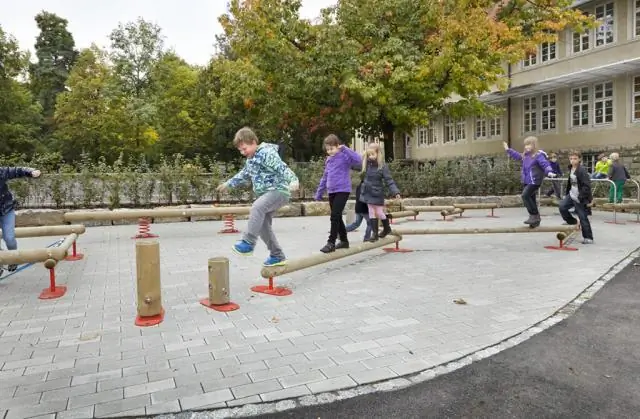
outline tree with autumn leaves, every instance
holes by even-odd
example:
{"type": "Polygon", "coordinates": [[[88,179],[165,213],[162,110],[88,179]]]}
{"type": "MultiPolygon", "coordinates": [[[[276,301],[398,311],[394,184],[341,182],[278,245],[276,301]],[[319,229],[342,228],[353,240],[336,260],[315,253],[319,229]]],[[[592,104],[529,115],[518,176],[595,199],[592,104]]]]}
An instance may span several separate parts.
{"type": "MultiPolygon", "coordinates": [[[[235,95],[243,97],[247,108],[260,107],[258,113],[270,120],[271,126],[308,135],[320,130],[336,130],[351,131],[355,129],[390,140],[396,132],[408,131],[445,111],[457,116],[490,112],[490,108],[479,102],[478,96],[497,85],[505,87],[504,63],[519,61],[540,43],[555,40],[558,32],[568,28],[588,25],[591,21],[578,10],[569,8],[571,1],[555,0],[339,0],[336,5],[323,11],[321,21],[313,23],[299,18],[300,0],[231,0],[228,15],[220,17],[233,58],[229,61],[240,62],[245,75],[236,81],[235,95]],[[447,105],[447,101],[454,95],[460,96],[458,101],[447,105]]],[[[385,141],[385,155],[393,159],[393,141],[385,141]]]]}

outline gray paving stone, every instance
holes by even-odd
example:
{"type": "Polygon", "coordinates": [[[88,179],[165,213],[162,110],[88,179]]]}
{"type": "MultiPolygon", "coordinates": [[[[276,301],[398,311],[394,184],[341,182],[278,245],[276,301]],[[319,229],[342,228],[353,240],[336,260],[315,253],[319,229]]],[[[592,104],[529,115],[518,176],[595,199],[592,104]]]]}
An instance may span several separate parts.
{"type": "Polygon", "coordinates": [[[94,417],[94,406],[86,406],[81,408],[75,409],[67,410],[57,413],[56,419],[89,419],[94,417]]]}
{"type": "Polygon", "coordinates": [[[31,405],[36,404],[40,401],[41,393],[36,393],[34,394],[25,395],[17,397],[11,397],[0,399],[0,405],[4,409],[8,409],[16,407],[19,407],[23,405],[31,405]]]}
{"type": "Polygon", "coordinates": [[[53,363],[53,355],[49,355],[51,356],[46,356],[15,361],[5,362],[2,368],[3,371],[9,370],[40,365],[53,363]]]}
{"type": "Polygon", "coordinates": [[[355,372],[348,374],[359,384],[366,384],[383,380],[396,377],[397,375],[395,372],[388,368],[377,368],[379,369],[374,369],[355,372]]]}
{"type": "Polygon", "coordinates": [[[66,400],[62,401],[55,401],[42,403],[34,405],[25,405],[15,408],[9,408],[5,416],[5,419],[18,419],[31,418],[36,416],[59,412],[66,410],[67,402],[66,400]]]}
{"type": "Polygon", "coordinates": [[[267,369],[267,366],[264,361],[255,362],[246,364],[233,365],[221,368],[222,373],[225,377],[229,377],[234,375],[248,373],[267,369]]]}
{"type": "Polygon", "coordinates": [[[308,372],[300,374],[291,375],[283,376],[278,379],[282,386],[286,388],[294,387],[310,383],[321,381],[328,379],[318,370],[313,370],[308,372]]]}
{"type": "Polygon", "coordinates": [[[78,396],[82,396],[96,393],[96,383],[89,383],[86,384],[58,389],[54,390],[49,390],[42,393],[42,401],[48,401],[65,400],[71,397],[78,396]]]}
{"type": "Polygon", "coordinates": [[[255,396],[251,396],[244,398],[227,401],[226,404],[228,407],[243,406],[249,404],[257,404],[262,402],[262,399],[257,395],[253,395],[255,396]]]}
{"type": "Polygon", "coordinates": [[[417,361],[406,362],[402,362],[395,365],[391,365],[388,367],[398,375],[401,376],[415,373],[420,372],[435,365],[423,360],[415,360],[417,361]]]}
{"type": "Polygon", "coordinates": [[[303,385],[301,386],[293,387],[267,393],[260,394],[260,397],[263,401],[268,402],[298,397],[311,394],[310,389],[303,385]]]}
{"type": "Polygon", "coordinates": [[[169,378],[175,378],[195,374],[195,369],[193,365],[189,365],[184,367],[173,369],[165,369],[154,371],[150,371],[146,374],[149,381],[158,381],[169,378]]]}
{"type": "Polygon", "coordinates": [[[203,353],[196,355],[171,359],[169,360],[169,364],[171,368],[177,368],[185,366],[193,365],[206,362],[213,360],[212,353],[203,353]]]}
{"type": "Polygon", "coordinates": [[[124,397],[127,398],[135,397],[137,396],[175,388],[175,382],[173,378],[168,378],[168,379],[129,386],[124,388],[124,397]]]}
{"type": "Polygon", "coordinates": [[[229,366],[238,365],[240,364],[239,360],[234,357],[230,357],[196,364],[195,367],[196,371],[200,373],[205,371],[218,369],[229,366]]]}
{"type": "Polygon", "coordinates": [[[146,406],[145,415],[156,415],[170,413],[179,413],[181,410],[180,404],[178,400],[171,401],[159,404],[153,404],[150,406],[146,406]]]}
{"type": "Polygon", "coordinates": [[[119,378],[103,380],[97,382],[97,390],[98,392],[110,390],[112,389],[126,387],[134,385],[147,383],[149,381],[147,374],[141,374],[119,378]]]}
{"type": "Polygon", "coordinates": [[[360,350],[361,351],[356,351],[344,354],[335,355],[331,357],[336,363],[340,365],[368,359],[373,358],[373,357],[370,353],[366,351],[360,350]]]}
{"type": "Polygon", "coordinates": [[[337,365],[328,367],[320,368],[320,370],[323,374],[329,378],[332,378],[347,374],[351,374],[354,373],[369,370],[362,362],[353,362],[347,364],[337,365]]]}
{"type": "Polygon", "coordinates": [[[292,364],[291,366],[297,374],[303,373],[308,371],[331,367],[336,365],[331,359],[327,357],[328,358],[319,358],[311,360],[297,364],[292,364]]]}
{"type": "Polygon", "coordinates": [[[34,384],[41,383],[45,381],[47,373],[42,373],[26,376],[16,376],[11,378],[7,378],[0,380],[0,389],[5,388],[34,384]]]}
{"type": "Polygon", "coordinates": [[[237,398],[242,398],[254,395],[259,395],[264,393],[268,393],[273,391],[280,390],[283,388],[277,380],[273,379],[271,380],[258,382],[250,384],[243,385],[232,388],[233,395],[237,398]]]}
{"type": "Polygon", "coordinates": [[[312,393],[316,394],[320,393],[340,390],[356,386],[356,382],[350,377],[346,375],[335,377],[322,381],[307,384],[307,386],[311,391],[312,393]]]}
{"type": "Polygon", "coordinates": [[[89,394],[73,396],[69,397],[69,408],[76,408],[102,403],[123,399],[124,397],[124,392],[122,388],[117,389],[109,390],[98,393],[89,394]]]}
{"type": "MultiPolygon", "coordinates": [[[[60,378],[62,379],[53,380],[40,383],[22,386],[17,387],[15,393],[15,397],[23,396],[28,394],[39,393],[46,391],[69,387],[71,384],[71,378],[60,378]]],[[[0,390],[0,399],[2,393],[0,390]]]]}
{"type": "Polygon", "coordinates": [[[274,368],[289,365],[297,364],[306,362],[309,360],[301,353],[296,354],[269,359],[265,360],[265,362],[269,368],[274,368]]]}
{"type": "Polygon", "coordinates": [[[61,378],[65,378],[82,375],[96,373],[98,370],[98,364],[93,364],[89,365],[85,365],[73,368],[67,369],[50,371],[46,377],[47,381],[54,380],[61,378]]]}
{"type": "Polygon", "coordinates": [[[247,374],[238,374],[230,377],[219,379],[201,382],[203,388],[205,392],[212,392],[220,389],[237,387],[242,385],[249,384],[252,382],[247,374]]]}
{"type": "MultiPolygon", "coordinates": [[[[178,400],[183,397],[186,397],[201,394],[205,392],[200,382],[188,385],[184,386],[179,386],[175,388],[164,390],[159,391],[151,393],[151,400],[152,404],[160,404],[178,400]]],[[[222,389],[226,387],[222,386],[214,390],[222,389]]]]}
{"type": "Polygon", "coordinates": [[[180,404],[183,410],[188,410],[202,407],[223,402],[234,399],[233,395],[229,389],[224,389],[216,391],[205,393],[199,395],[187,397],[180,399],[180,404]]]}
{"type": "Polygon", "coordinates": [[[120,414],[129,416],[134,415],[142,415],[146,414],[145,406],[151,405],[149,395],[142,395],[136,397],[96,404],[94,414],[95,418],[110,416],[108,415],[120,414]],[[133,414],[132,411],[136,411],[133,414]]]}

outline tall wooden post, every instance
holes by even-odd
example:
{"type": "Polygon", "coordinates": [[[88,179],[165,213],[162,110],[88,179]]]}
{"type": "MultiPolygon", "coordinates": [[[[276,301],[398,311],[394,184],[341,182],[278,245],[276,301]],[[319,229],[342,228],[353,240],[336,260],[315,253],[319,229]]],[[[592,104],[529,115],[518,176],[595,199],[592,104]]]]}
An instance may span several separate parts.
{"type": "Polygon", "coordinates": [[[229,259],[224,257],[216,257],[208,259],[208,285],[209,289],[208,298],[201,300],[201,304],[217,311],[233,311],[239,308],[237,304],[230,302],[229,266],[229,259]]]}
{"type": "Polygon", "coordinates": [[[156,325],[162,322],[164,317],[164,310],[162,306],[161,293],[160,254],[160,247],[157,240],[142,240],[136,242],[136,262],[137,284],[137,316],[134,324],[141,326],[149,326],[156,325]]]}

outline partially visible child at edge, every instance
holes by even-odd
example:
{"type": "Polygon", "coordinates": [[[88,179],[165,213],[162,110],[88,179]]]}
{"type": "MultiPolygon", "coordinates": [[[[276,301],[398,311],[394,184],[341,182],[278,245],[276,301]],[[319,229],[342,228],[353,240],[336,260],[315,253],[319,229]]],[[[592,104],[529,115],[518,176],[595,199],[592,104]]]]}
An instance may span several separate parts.
{"type": "Polygon", "coordinates": [[[342,144],[336,135],[331,134],[324,139],[324,147],[328,155],[326,159],[324,172],[317,189],[315,199],[320,202],[325,191],[328,192],[330,211],[330,232],[327,243],[320,250],[324,253],[329,253],[339,249],[349,249],[349,244],[346,227],[343,218],[344,209],[352,190],[350,173],[352,166],[362,166],[362,159],[359,154],[342,144]],[[338,236],[340,241],[336,244],[338,236]]]}
{"type": "Polygon", "coordinates": [[[624,186],[627,179],[630,179],[630,175],[627,169],[620,161],[620,157],[618,153],[612,153],[610,156],[611,163],[609,167],[607,175],[610,180],[614,182],[615,186],[611,185],[609,191],[609,196],[608,203],[622,203],[623,199],[624,186]]]}
{"type": "MultiPolygon", "coordinates": [[[[31,177],[36,178],[40,176],[41,172],[33,168],[19,167],[0,167],[0,227],[2,231],[2,238],[5,242],[8,250],[17,250],[18,247],[15,235],[15,221],[16,219],[14,198],[8,187],[7,181],[14,179],[25,177],[31,177]]],[[[7,267],[8,271],[13,272],[17,270],[17,264],[12,264],[7,267]]],[[[0,265],[0,276],[2,273],[3,269],[0,265]]],[[[2,247],[0,244],[0,251],[2,247]]]]}
{"type": "Polygon", "coordinates": [[[541,220],[537,205],[536,194],[540,187],[545,176],[555,177],[550,164],[543,153],[539,152],[536,137],[531,136],[524,139],[524,153],[522,154],[510,148],[506,142],[502,143],[510,159],[522,161],[521,181],[524,187],[521,197],[524,205],[530,217],[523,222],[533,228],[540,226],[541,220]]]}
{"type": "Polygon", "coordinates": [[[297,176],[279,156],[277,145],[268,143],[259,143],[258,137],[250,128],[244,127],[235,134],[233,144],[247,160],[242,170],[217,188],[220,192],[228,189],[246,186],[250,181],[253,185],[253,190],[257,198],[251,208],[247,228],[242,239],[233,246],[233,250],[240,255],[252,255],[259,236],[263,241],[271,254],[264,262],[264,266],[277,266],[286,264],[286,257],[272,229],[272,222],[277,210],[289,202],[291,193],[299,188],[299,182],[297,176]]]}
{"type": "MultiPolygon", "coordinates": [[[[544,194],[548,197],[551,197],[554,193],[557,199],[562,199],[562,180],[551,180],[552,187],[544,194]]],[[[549,155],[548,159],[552,170],[554,174],[558,177],[562,176],[563,173],[560,167],[557,154],[552,152],[549,155]]]]}
{"type": "MultiPolygon", "coordinates": [[[[366,203],[362,202],[360,198],[361,194],[362,186],[364,182],[364,174],[361,173],[361,181],[356,190],[356,201],[354,211],[355,209],[356,218],[354,222],[346,227],[347,232],[351,232],[357,229],[361,224],[364,219],[366,225],[366,229],[363,241],[366,242],[371,238],[371,227],[368,207],[366,203]]],[[[361,166],[359,169],[361,170],[361,166]]]]}
{"type": "Polygon", "coordinates": [[[611,162],[606,154],[603,153],[598,156],[598,160],[595,166],[594,172],[591,176],[592,179],[606,179],[608,175],[609,169],[611,162]]]}
{"type": "Polygon", "coordinates": [[[374,242],[381,238],[386,237],[391,231],[389,221],[385,215],[384,206],[385,195],[384,190],[385,184],[396,198],[400,200],[400,192],[390,173],[388,166],[384,163],[383,158],[378,145],[368,147],[363,156],[362,173],[364,174],[360,200],[368,206],[372,236],[368,242],[374,242]],[[379,219],[383,227],[383,231],[379,233],[379,219]]]}
{"type": "Polygon", "coordinates": [[[575,150],[569,153],[570,166],[569,164],[569,181],[566,187],[565,196],[559,205],[559,210],[562,217],[567,224],[571,225],[575,225],[579,222],[569,213],[570,208],[575,208],[575,212],[578,217],[583,237],[583,244],[589,244],[593,242],[593,234],[588,216],[588,205],[592,200],[591,179],[587,170],[581,164],[581,154],[575,150]]]}

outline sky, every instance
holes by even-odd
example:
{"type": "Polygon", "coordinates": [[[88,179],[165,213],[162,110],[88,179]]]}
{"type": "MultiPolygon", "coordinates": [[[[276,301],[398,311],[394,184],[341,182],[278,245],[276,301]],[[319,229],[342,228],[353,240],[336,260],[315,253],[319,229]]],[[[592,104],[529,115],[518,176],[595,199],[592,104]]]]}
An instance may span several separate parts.
{"type": "MultiPolygon", "coordinates": [[[[77,49],[88,47],[93,42],[102,47],[109,46],[108,35],[120,22],[135,21],[139,16],[158,25],[162,28],[166,46],[173,49],[189,63],[203,65],[208,62],[214,51],[215,35],[222,31],[216,18],[226,12],[227,0],[119,0],[103,1],[71,0],[2,0],[2,10],[0,14],[0,24],[5,32],[9,33],[17,39],[21,49],[28,49],[32,51],[38,32],[34,16],[44,9],[68,20],[68,28],[74,37],[77,49]]],[[[303,6],[301,12],[302,18],[316,18],[322,8],[335,4],[337,0],[302,0],[303,6]]]]}

